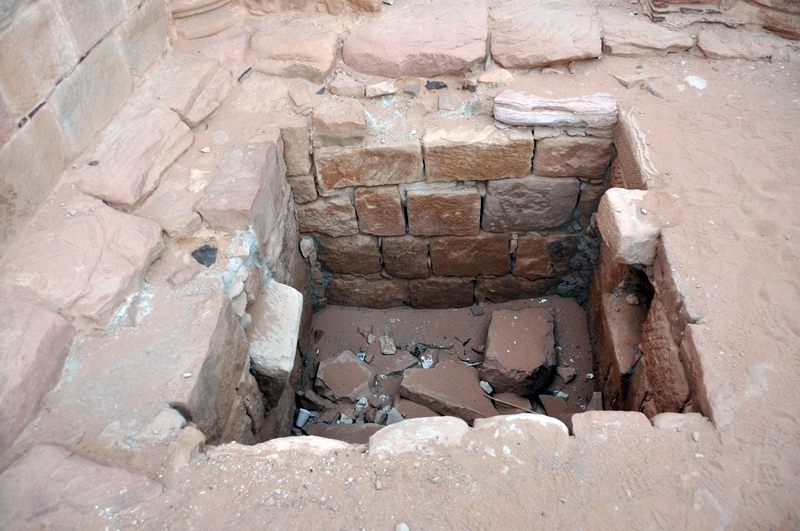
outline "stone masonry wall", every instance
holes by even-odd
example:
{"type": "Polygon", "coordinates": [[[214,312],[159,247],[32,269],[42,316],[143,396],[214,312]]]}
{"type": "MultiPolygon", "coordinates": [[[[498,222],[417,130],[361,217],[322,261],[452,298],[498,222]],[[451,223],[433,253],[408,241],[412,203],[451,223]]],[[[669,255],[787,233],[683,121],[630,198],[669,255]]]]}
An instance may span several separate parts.
{"type": "Polygon", "coordinates": [[[90,143],[95,135],[105,127],[132,93],[142,75],[167,48],[171,22],[163,0],[18,0],[3,3],[0,16],[0,161],[0,253],[8,241],[29,219],[40,203],[49,195],[62,172],[90,143]]]}
{"type": "MultiPolygon", "coordinates": [[[[331,304],[384,308],[408,304],[416,308],[462,307],[485,301],[495,302],[553,294],[574,296],[586,289],[593,252],[585,230],[606,187],[606,174],[612,158],[616,106],[612,99],[611,121],[592,123],[570,120],[543,125],[537,120],[516,127],[500,123],[478,127],[453,120],[444,127],[428,129],[419,143],[387,144],[365,140],[364,112],[355,99],[346,98],[328,108],[314,109],[312,129],[284,130],[285,156],[296,203],[303,255],[308,262],[316,308],[331,304]],[[296,146],[301,162],[293,165],[292,147],[300,137],[307,145],[296,146]]],[[[564,112],[577,117],[584,111],[571,109],[564,112]]]]}

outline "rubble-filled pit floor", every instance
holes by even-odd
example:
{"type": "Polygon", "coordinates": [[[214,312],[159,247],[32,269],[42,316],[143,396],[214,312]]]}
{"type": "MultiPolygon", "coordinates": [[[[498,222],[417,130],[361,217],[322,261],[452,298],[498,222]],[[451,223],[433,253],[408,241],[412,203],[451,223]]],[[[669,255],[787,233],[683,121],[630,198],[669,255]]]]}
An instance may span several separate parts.
{"type": "MultiPolygon", "coordinates": [[[[534,299],[519,300],[496,304],[488,303],[470,308],[450,309],[415,309],[404,307],[383,310],[329,306],[315,314],[312,325],[313,349],[308,359],[302,387],[306,391],[313,391],[315,374],[320,363],[346,350],[365,355],[364,364],[371,368],[375,376],[370,386],[371,400],[385,394],[391,399],[380,407],[395,405],[401,400],[399,391],[405,370],[420,368],[429,356],[431,365],[424,370],[431,370],[447,359],[455,360],[473,369],[465,371],[465,381],[442,382],[447,393],[464,399],[487,400],[478,386],[478,376],[484,356],[487,335],[494,312],[498,310],[518,311],[527,308],[541,308],[553,311],[554,337],[557,366],[567,370],[566,377],[555,375],[546,392],[560,397],[567,395],[566,408],[571,414],[587,410],[594,390],[592,369],[593,363],[586,313],[574,300],[553,296],[544,296],[534,299]],[[381,353],[380,336],[391,338],[397,352],[386,355],[381,353]],[[416,344],[425,347],[415,359],[412,353],[416,344]]],[[[333,408],[320,409],[309,406],[315,412],[311,421],[303,427],[306,434],[339,437],[330,434],[330,427],[341,413],[355,420],[354,404],[345,398],[333,408]]],[[[522,408],[544,413],[536,396],[519,400],[522,408]]],[[[541,345],[519,341],[519,348],[527,352],[543,349],[541,345]]],[[[524,411],[495,402],[495,407],[502,413],[520,413],[524,411]]],[[[457,399],[451,404],[441,404],[444,413],[459,405],[457,399]]],[[[414,418],[421,412],[411,406],[406,418],[414,418]]],[[[347,434],[346,426],[339,426],[338,433],[347,434]]],[[[350,438],[348,442],[367,442],[350,438]]]]}

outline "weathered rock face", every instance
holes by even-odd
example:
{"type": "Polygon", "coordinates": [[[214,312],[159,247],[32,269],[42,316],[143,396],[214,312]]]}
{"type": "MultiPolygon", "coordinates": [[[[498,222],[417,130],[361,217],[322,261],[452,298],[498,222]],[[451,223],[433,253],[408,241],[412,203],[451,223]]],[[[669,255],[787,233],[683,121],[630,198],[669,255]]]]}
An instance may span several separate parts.
{"type": "Polygon", "coordinates": [[[311,144],[308,121],[299,118],[281,127],[281,136],[283,141],[284,159],[287,169],[287,176],[295,176],[308,175],[311,170],[311,144]]]}
{"type": "Polygon", "coordinates": [[[428,408],[406,399],[400,398],[396,404],[396,408],[402,415],[406,419],[421,418],[439,416],[439,414],[428,408]]]}
{"type": "Polygon", "coordinates": [[[360,187],[355,190],[355,206],[358,217],[359,227],[362,233],[373,234],[379,236],[403,236],[406,232],[406,225],[399,190],[394,186],[387,186],[383,187],[360,187]]]}
{"type": "Polygon", "coordinates": [[[164,174],[160,186],[133,212],[138,216],[148,219],[158,224],[167,235],[171,237],[191,236],[202,227],[202,218],[193,210],[198,198],[198,194],[190,190],[192,183],[190,169],[174,163],[164,174]]]}
{"type": "Polygon", "coordinates": [[[15,522],[22,522],[34,516],[45,514],[67,507],[81,514],[86,514],[101,506],[117,512],[160,496],[163,490],[162,485],[144,475],[117,468],[101,465],[56,444],[42,444],[34,447],[0,475],[0,524],[4,527],[15,522]]]}
{"type": "Polygon", "coordinates": [[[481,379],[488,381],[497,392],[509,392],[524,396],[537,395],[548,386],[553,377],[557,359],[555,350],[553,316],[552,311],[544,309],[524,309],[519,311],[498,310],[493,314],[486,341],[485,359],[480,372],[481,379]]]}
{"type": "Polygon", "coordinates": [[[339,101],[328,101],[315,108],[313,112],[314,142],[315,146],[347,146],[360,143],[366,135],[367,130],[365,114],[361,105],[358,101],[351,99],[346,99],[339,101]]]}
{"type": "Polygon", "coordinates": [[[407,209],[409,228],[409,233],[413,235],[431,236],[457,235],[462,236],[477,235],[480,228],[481,197],[476,188],[455,188],[447,189],[411,190],[407,192],[407,209]]]}
{"type": "Polygon", "coordinates": [[[708,57],[714,59],[735,59],[756,60],[773,59],[790,60],[800,54],[800,44],[795,41],[787,40],[767,32],[743,32],[724,27],[715,27],[704,29],[698,34],[697,41],[698,48],[708,57]]]}
{"type": "Polygon", "coordinates": [[[468,307],[473,304],[473,293],[474,287],[473,282],[466,282],[459,278],[429,278],[409,281],[410,305],[415,308],[459,308],[468,307]]]}
{"type": "Polygon", "coordinates": [[[696,43],[694,37],[687,32],[670,30],[644,17],[622,17],[605,14],[602,18],[603,34],[603,50],[606,54],[633,57],[659,52],[664,53],[686,51],[696,43]]]}
{"type": "Polygon", "coordinates": [[[672,335],[670,320],[660,299],[656,297],[652,302],[642,330],[642,351],[646,360],[647,378],[653,390],[653,397],[658,412],[680,412],[690,396],[689,386],[684,366],[679,355],[680,349],[672,335]]]}
{"type": "Polygon", "coordinates": [[[214,3],[211,9],[204,9],[198,8],[193,11],[185,11],[176,16],[174,20],[176,31],[179,37],[186,39],[197,39],[215,35],[241,22],[247,16],[247,11],[241,6],[234,2],[221,1],[214,3]]]}
{"type": "Polygon", "coordinates": [[[329,285],[326,293],[329,303],[372,308],[390,308],[404,305],[408,299],[408,281],[397,279],[383,279],[379,280],[334,278],[329,285]]]}
{"type": "Polygon", "coordinates": [[[3,428],[0,434],[0,452],[6,450],[37,412],[41,398],[57,383],[64,360],[70,349],[75,330],[65,319],[54,313],[21,302],[3,298],[0,302],[0,354],[0,423],[3,428]]]}
{"type": "Polygon", "coordinates": [[[401,396],[443,415],[458,417],[471,424],[477,419],[490,417],[497,414],[489,399],[485,396],[479,384],[478,370],[467,366],[452,358],[448,358],[431,369],[410,369],[406,371],[400,390],[401,396]]]}
{"type": "Polygon", "coordinates": [[[320,198],[315,201],[297,206],[298,223],[300,232],[318,232],[336,237],[357,234],[359,229],[355,210],[351,201],[346,195],[333,198],[320,198]]]}
{"type": "Polygon", "coordinates": [[[130,210],[147,198],[159,184],[163,172],[193,143],[193,134],[187,125],[183,123],[175,112],[162,107],[156,107],[150,110],[138,113],[134,110],[125,112],[122,117],[104,131],[99,142],[93,149],[89,160],[97,160],[99,164],[86,167],[78,173],[80,191],[99,198],[108,203],[130,210]]]}
{"type": "Polygon", "coordinates": [[[249,51],[247,57],[250,64],[257,70],[266,74],[285,77],[301,77],[313,82],[322,82],[332,70],[338,48],[338,37],[335,31],[308,24],[288,24],[265,31],[256,32],[251,38],[249,51]]]}
{"type": "Polygon", "coordinates": [[[497,393],[493,395],[493,397],[508,404],[505,404],[498,401],[494,401],[494,405],[499,414],[504,415],[510,415],[522,413],[531,410],[531,404],[529,399],[515,394],[505,392],[507,393],[497,393]]]}
{"type": "Polygon", "coordinates": [[[559,227],[568,221],[577,202],[581,184],[576,178],[553,178],[534,176],[529,176],[521,179],[512,179],[487,183],[482,222],[482,229],[489,232],[530,231],[543,230],[559,227]]]}
{"type": "Polygon", "coordinates": [[[327,270],[334,273],[351,274],[367,274],[376,273],[381,270],[381,255],[377,237],[361,234],[351,236],[335,237],[318,236],[318,256],[320,261],[327,270]]]}
{"type": "Polygon", "coordinates": [[[160,227],[149,221],[119,212],[98,200],[82,196],[65,203],[65,209],[58,205],[49,205],[39,210],[34,222],[36,235],[27,237],[23,234],[8,249],[0,262],[0,292],[56,311],[63,311],[75,318],[77,327],[104,327],[128,297],[141,289],[145,270],[163,251],[160,227]],[[74,216],[66,215],[74,210],[74,216]],[[31,257],[39,258],[31,262],[31,257]]]}
{"type": "Polygon", "coordinates": [[[607,138],[579,137],[562,136],[555,138],[547,138],[538,141],[533,162],[533,170],[536,175],[555,177],[582,177],[594,179],[601,179],[611,160],[612,139],[607,138]]]}
{"type": "Polygon", "coordinates": [[[301,204],[317,200],[318,194],[316,187],[316,181],[313,175],[302,176],[288,177],[288,181],[293,193],[293,196],[296,203],[301,204]]]}
{"type": "Polygon", "coordinates": [[[490,180],[522,177],[530,172],[533,149],[533,137],[530,129],[520,129],[500,130],[492,125],[478,130],[462,129],[451,131],[436,129],[426,132],[423,141],[426,177],[428,181],[445,181],[490,180]]]}
{"type": "Polygon", "coordinates": [[[342,55],[346,64],[360,72],[394,78],[405,76],[430,77],[443,74],[460,74],[485,58],[488,30],[486,0],[442,0],[432,3],[419,1],[394,7],[393,11],[372,22],[367,23],[355,29],[345,42],[342,55]]]}
{"type": "Polygon", "coordinates": [[[647,194],[643,191],[618,188],[612,188],[606,192],[600,202],[597,214],[597,222],[604,241],[608,246],[615,261],[624,264],[638,264],[651,265],[655,259],[659,235],[661,230],[659,226],[653,225],[641,212],[641,202],[647,194]]]}
{"type": "Polygon", "coordinates": [[[497,121],[516,126],[577,127],[608,129],[613,127],[617,120],[617,103],[612,97],[597,95],[580,98],[554,99],[543,98],[519,91],[507,90],[495,97],[493,113],[497,121]]]}
{"type": "Polygon", "coordinates": [[[507,275],[496,278],[478,278],[476,285],[475,299],[479,302],[487,301],[492,302],[504,302],[515,299],[524,298],[532,298],[555,292],[560,281],[556,279],[543,279],[532,281],[524,278],[511,275],[507,275]]]}
{"type": "Polygon", "coordinates": [[[602,29],[595,9],[589,2],[579,1],[566,3],[555,0],[501,0],[493,3],[490,11],[492,36],[491,41],[492,56],[496,62],[507,68],[535,68],[552,64],[600,57],[602,29]]]}
{"type": "Polygon", "coordinates": [[[339,354],[320,363],[316,378],[315,389],[318,394],[335,402],[342,402],[355,403],[360,398],[370,395],[369,385],[374,376],[373,372],[365,362],[359,359],[351,351],[344,351],[339,354]]]}
{"type": "Polygon", "coordinates": [[[328,189],[356,186],[372,186],[418,182],[423,180],[423,167],[421,147],[417,141],[403,144],[346,148],[328,147],[316,149],[314,153],[318,183],[321,188],[328,189]]]}
{"type": "Polygon", "coordinates": [[[430,239],[430,253],[432,269],[436,275],[449,276],[504,275],[510,271],[511,267],[509,244],[509,238],[507,234],[492,234],[484,233],[477,236],[458,237],[450,238],[440,237],[430,239]]]}
{"type": "Polygon", "coordinates": [[[559,276],[569,271],[569,262],[578,250],[579,237],[574,235],[565,236],[556,234],[548,236],[541,236],[530,234],[519,236],[515,257],[513,275],[521,276],[531,280],[559,276]]]}
{"type": "Polygon", "coordinates": [[[384,267],[387,273],[394,277],[410,279],[417,278],[426,278],[428,274],[428,250],[427,245],[423,239],[409,236],[382,238],[382,252],[384,267]]]}

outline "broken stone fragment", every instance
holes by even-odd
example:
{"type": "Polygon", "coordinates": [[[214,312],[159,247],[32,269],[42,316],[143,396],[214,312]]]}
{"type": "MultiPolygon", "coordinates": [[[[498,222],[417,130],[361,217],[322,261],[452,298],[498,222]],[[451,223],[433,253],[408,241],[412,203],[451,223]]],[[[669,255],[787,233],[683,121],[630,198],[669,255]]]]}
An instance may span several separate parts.
{"type": "Polygon", "coordinates": [[[338,49],[338,36],[335,31],[311,24],[297,22],[275,26],[266,31],[258,31],[251,37],[249,51],[247,57],[249,63],[257,70],[266,74],[291,78],[301,77],[313,82],[322,82],[330,73],[333,67],[338,49]]]}
{"type": "Polygon", "coordinates": [[[487,336],[485,358],[481,370],[481,377],[492,385],[497,392],[510,392],[523,396],[536,395],[547,387],[552,380],[557,360],[554,342],[554,320],[552,310],[537,308],[517,311],[499,310],[494,312],[487,336]]]}
{"type": "Polygon", "coordinates": [[[366,97],[371,98],[380,97],[388,95],[396,94],[399,90],[394,80],[388,80],[386,81],[366,86],[365,89],[365,93],[366,97]]]}
{"type": "Polygon", "coordinates": [[[396,351],[396,347],[394,341],[391,337],[382,334],[379,338],[381,353],[385,355],[393,355],[396,351]]]}
{"type": "Polygon", "coordinates": [[[563,383],[568,383],[574,379],[577,372],[575,368],[569,367],[562,367],[560,366],[556,368],[557,375],[565,382],[563,383]]]}
{"type": "Polygon", "coordinates": [[[492,84],[509,83],[513,81],[513,75],[508,70],[501,68],[493,68],[477,76],[477,81],[483,83],[492,84]]]}
{"type": "Polygon", "coordinates": [[[337,74],[333,81],[330,84],[330,89],[332,93],[341,96],[346,97],[361,98],[365,96],[365,85],[344,74],[337,74]]]}
{"type": "Polygon", "coordinates": [[[360,397],[368,397],[370,393],[369,386],[374,377],[373,370],[348,349],[335,356],[327,359],[320,363],[315,383],[315,389],[318,394],[335,402],[344,401],[350,403],[356,403],[360,397]]]}
{"type": "Polygon", "coordinates": [[[329,146],[347,146],[360,143],[366,135],[367,129],[365,113],[359,102],[351,99],[336,101],[328,101],[315,108],[313,112],[314,142],[314,147],[329,146]]]}
{"type": "Polygon", "coordinates": [[[641,212],[641,205],[648,192],[640,190],[630,190],[623,188],[611,188],[605,193],[600,202],[596,218],[598,226],[604,242],[611,250],[614,260],[623,264],[634,264],[651,265],[655,258],[661,227],[654,225],[655,221],[654,216],[644,216],[641,212]]]}

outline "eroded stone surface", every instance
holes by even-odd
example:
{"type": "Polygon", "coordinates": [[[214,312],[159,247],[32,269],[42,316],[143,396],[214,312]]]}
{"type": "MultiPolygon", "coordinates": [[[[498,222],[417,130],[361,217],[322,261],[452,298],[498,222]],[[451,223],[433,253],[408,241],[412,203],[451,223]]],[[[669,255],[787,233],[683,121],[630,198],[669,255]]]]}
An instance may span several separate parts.
{"type": "Polygon", "coordinates": [[[683,31],[673,31],[658,24],[645,17],[632,17],[602,16],[603,36],[603,52],[609,54],[633,57],[658,52],[663,53],[684,51],[694,46],[695,39],[690,33],[683,31]]]}
{"type": "Polygon", "coordinates": [[[474,286],[473,282],[465,282],[460,278],[429,278],[412,280],[409,282],[410,298],[410,305],[415,308],[457,308],[468,307],[473,304],[473,294],[474,286]]]}
{"type": "Polygon", "coordinates": [[[437,275],[450,276],[501,275],[508,273],[511,268],[511,261],[509,247],[509,238],[507,234],[492,234],[484,233],[477,236],[430,238],[430,255],[433,272],[437,275]]]}
{"type": "Polygon", "coordinates": [[[402,306],[408,299],[408,281],[397,279],[383,279],[379,280],[334,278],[327,287],[326,295],[330,303],[371,308],[388,308],[402,306]]]}
{"type": "Polygon", "coordinates": [[[549,138],[538,141],[533,161],[533,170],[536,175],[555,177],[583,177],[595,179],[601,178],[611,161],[611,153],[612,143],[611,139],[587,137],[576,137],[563,136],[556,138],[549,138]]]}
{"type": "Polygon", "coordinates": [[[651,220],[641,213],[641,203],[646,195],[645,191],[612,188],[607,191],[600,202],[597,214],[597,222],[604,241],[610,249],[615,261],[626,264],[639,264],[650,265],[654,261],[660,233],[660,227],[652,224],[651,220]]]}
{"type": "Polygon", "coordinates": [[[292,176],[309,175],[311,168],[311,144],[308,121],[304,119],[297,118],[289,123],[282,126],[280,130],[284,148],[283,154],[287,170],[287,175],[292,176]]]}
{"type": "Polygon", "coordinates": [[[354,404],[357,400],[370,394],[369,385],[374,375],[369,366],[349,351],[344,351],[339,354],[320,363],[317,373],[315,389],[318,394],[335,402],[345,401],[354,404]]]}
{"type": "Polygon", "coordinates": [[[617,120],[617,103],[612,97],[601,95],[587,96],[580,98],[550,99],[519,91],[506,90],[495,97],[493,113],[497,121],[516,126],[575,127],[588,127],[602,129],[608,129],[613,127],[617,120]]]}
{"type": "Polygon", "coordinates": [[[410,142],[404,144],[346,148],[328,147],[316,149],[314,155],[319,186],[324,189],[329,189],[353,186],[371,186],[417,182],[423,179],[422,151],[418,142],[410,142]]]}
{"type": "Polygon", "coordinates": [[[266,74],[285,77],[301,77],[314,82],[322,82],[332,70],[338,47],[338,37],[335,31],[313,25],[300,23],[294,23],[272,28],[270,31],[257,31],[251,38],[248,59],[255,69],[266,74]]]}
{"type": "Polygon", "coordinates": [[[370,236],[362,234],[357,234],[352,236],[332,237],[322,235],[317,238],[319,259],[325,269],[333,273],[354,274],[365,274],[376,273],[381,270],[381,255],[378,243],[378,239],[374,236],[370,236]]]}
{"type": "Polygon", "coordinates": [[[580,188],[580,182],[574,178],[551,178],[532,175],[521,179],[488,182],[482,218],[482,229],[489,232],[534,231],[559,227],[569,220],[576,205],[580,188]]]}
{"type": "Polygon", "coordinates": [[[408,190],[407,195],[407,209],[409,228],[409,233],[413,235],[430,236],[458,235],[462,236],[477,235],[480,228],[481,197],[475,188],[408,190]]]}
{"type": "Polygon", "coordinates": [[[339,101],[333,100],[325,102],[313,110],[314,146],[347,146],[360,143],[366,135],[367,128],[364,110],[358,101],[350,99],[346,99],[339,101]]]}
{"type": "Polygon", "coordinates": [[[332,198],[320,198],[315,201],[297,206],[298,223],[300,232],[318,232],[336,237],[358,234],[358,224],[355,210],[351,201],[346,195],[332,198]]]}
{"type": "Polygon", "coordinates": [[[386,186],[382,187],[360,187],[355,190],[355,206],[358,217],[359,227],[362,233],[371,234],[379,236],[400,236],[406,234],[406,224],[399,192],[395,186],[386,186]]]}
{"type": "Polygon", "coordinates": [[[426,278],[428,274],[428,246],[423,239],[411,236],[382,238],[382,252],[384,267],[387,273],[395,277],[411,279],[416,278],[426,278]]]}

